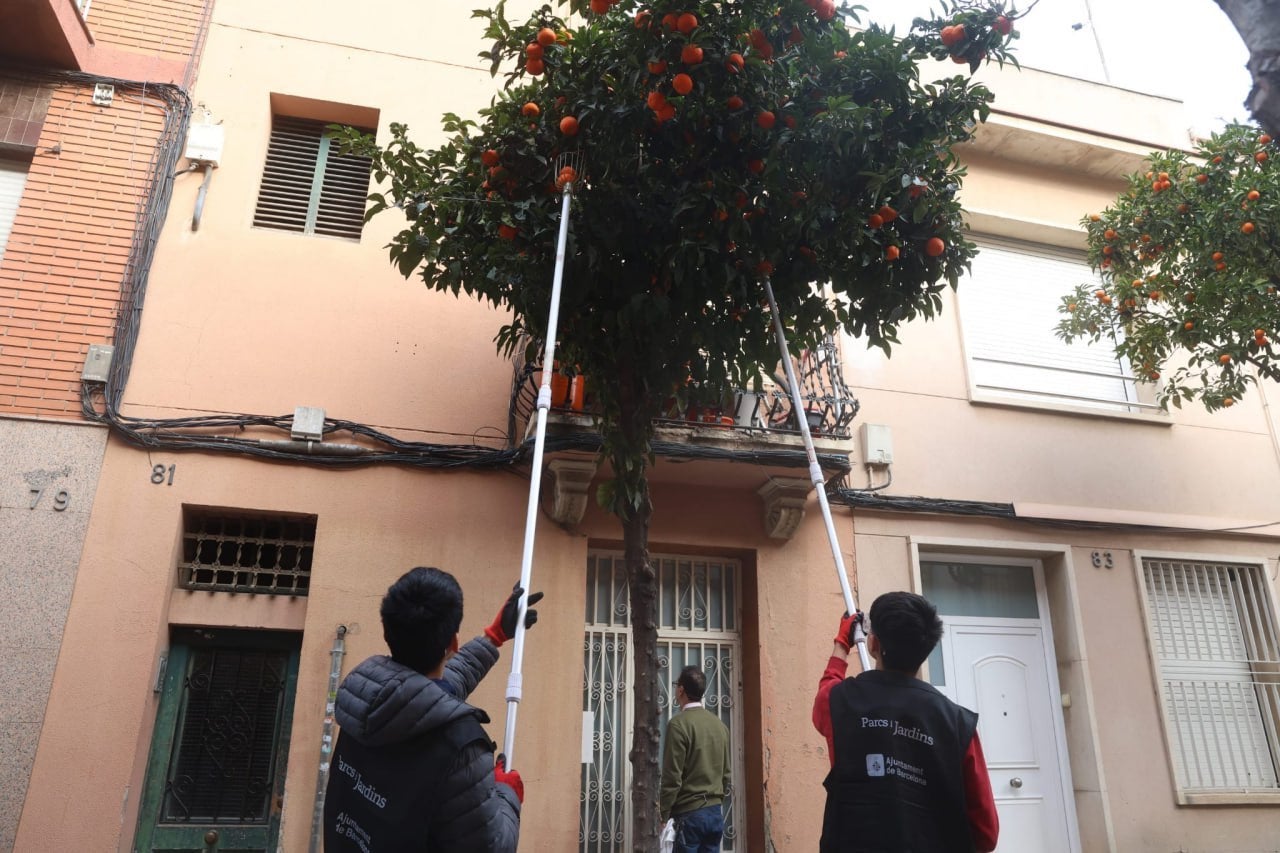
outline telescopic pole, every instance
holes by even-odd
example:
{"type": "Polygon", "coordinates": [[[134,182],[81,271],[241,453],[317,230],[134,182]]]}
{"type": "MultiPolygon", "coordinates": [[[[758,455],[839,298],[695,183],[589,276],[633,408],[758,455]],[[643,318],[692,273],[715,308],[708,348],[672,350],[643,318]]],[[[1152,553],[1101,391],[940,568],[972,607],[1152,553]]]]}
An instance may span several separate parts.
{"type": "Polygon", "coordinates": [[[506,690],[507,714],[504,742],[505,765],[508,770],[514,767],[514,747],[518,710],[522,695],[522,671],[526,630],[525,619],[528,603],[545,442],[547,414],[551,403],[551,379],[554,368],[555,347],[573,182],[566,182],[563,188],[560,221],[550,309],[543,352],[541,381],[536,404],[536,428],[521,566],[520,585],[523,591],[520,597],[515,631],[511,670],[506,690]]]}
{"type": "MultiPolygon", "coordinates": [[[[800,387],[792,361],[780,315],[770,280],[766,276],[764,285],[772,316],[775,333],[789,388],[793,412],[801,433],[808,460],[810,477],[818,498],[846,610],[850,614],[857,612],[836,533],[825,488],[825,478],[820,467],[807,420],[804,416],[800,387]]],[[[857,646],[862,670],[867,671],[872,668],[870,658],[866,648],[866,637],[862,625],[860,621],[855,624],[853,640],[857,646]]]]}

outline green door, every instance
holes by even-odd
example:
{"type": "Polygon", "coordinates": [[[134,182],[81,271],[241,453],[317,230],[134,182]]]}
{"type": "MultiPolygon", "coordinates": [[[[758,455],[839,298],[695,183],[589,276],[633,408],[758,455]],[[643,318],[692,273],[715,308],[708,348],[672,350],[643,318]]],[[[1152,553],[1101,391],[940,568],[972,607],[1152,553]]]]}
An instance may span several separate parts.
{"type": "Polygon", "coordinates": [[[254,853],[276,850],[290,726],[299,659],[300,635],[282,632],[259,632],[212,628],[174,630],[149,758],[134,853],[191,853],[195,851],[234,851],[254,853]]]}

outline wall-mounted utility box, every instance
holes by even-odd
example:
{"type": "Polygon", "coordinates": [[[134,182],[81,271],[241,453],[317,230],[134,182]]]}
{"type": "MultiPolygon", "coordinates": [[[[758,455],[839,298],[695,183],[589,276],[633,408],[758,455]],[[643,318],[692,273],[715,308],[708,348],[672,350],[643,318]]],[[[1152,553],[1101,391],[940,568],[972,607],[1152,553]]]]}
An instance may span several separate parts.
{"type": "Polygon", "coordinates": [[[863,423],[861,427],[862,451],[864,464],[876,466],[892,464],[893,460],[893,453],[891,431],[890,427],[886,425],[863,423]]]}
{"type": "Polygon", "coordinates": [[[296,440],[322,441],[323,437],[323,432],[325,420],[325,410],[321,408],[300,406],[295,408],[294,414],[291,426],[291,437],[296,440]]]}
{"type": "Polygon", "coordinates": [[[218,166],[223,152],[225,137],[223,125],[209,124],[193,124],[189,130],[184,156],[192,161],[211,165],[218,166]]]}
{"type": "Polygon", "coordinates": [[[82,381],[106,383],[114,351],[114,346],[106,344],[91,344],[87,354],[81,377],[82,381]]]}

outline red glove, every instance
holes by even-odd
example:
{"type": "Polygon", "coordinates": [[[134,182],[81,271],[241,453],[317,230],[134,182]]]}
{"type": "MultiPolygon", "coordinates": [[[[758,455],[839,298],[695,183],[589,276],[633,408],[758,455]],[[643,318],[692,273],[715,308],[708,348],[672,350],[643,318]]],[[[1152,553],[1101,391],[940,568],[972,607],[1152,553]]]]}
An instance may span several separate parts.
{"type": "Polygon", "coordinates": [[[523,782],[517,770],[506,771],[505,767],[505,755],[499,754],[496,760],[494,773],[496,782],[505,784],[512,788],[519,802],[523,804],[524,791],[523,782]]]}
{"type": "MultiPolygon", "coordinates": [[[[515,634],[519,608],[519,600],[524,591],[517,582],[511,594],[490,626],[485,629],[484,633],[496,646],[500,647],[515,634]]],[[[525,621],[525,629],[531,628],[536,622],[538,615],[536,610],[527,609],[543,598],[543,592],[529,594],[526,608],[525,621]]]]}
{"type": "Polygon", "coordinates": [[[834,642],[844,648],[847,653],[854,643],[854,627],[863,623],[864,615],[860,610],[851,615],[846,613],[842,618],[834,642]]]}

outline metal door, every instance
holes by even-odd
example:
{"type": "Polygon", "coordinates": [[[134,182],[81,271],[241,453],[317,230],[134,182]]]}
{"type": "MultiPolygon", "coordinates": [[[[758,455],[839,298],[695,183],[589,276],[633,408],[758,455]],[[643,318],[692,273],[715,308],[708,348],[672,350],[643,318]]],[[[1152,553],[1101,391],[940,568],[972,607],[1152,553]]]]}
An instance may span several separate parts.
{"type": "MultiPolygon", "coordinates": [[[[632,660],[626,579],[621,553],[597,552],[588,558],[583,698],[583,750],[579,850],[583,853],[630,850],[630,794],[631,768],[628,759],[633,710],[630,692],[632,660]]],[[[708,681],[704,704],[729,727],[735,787],[740,787],[744,772],[740,658],[740,565],[735,561],[700,557],[652,556],[659,583],[659,682],[664,724],[676,711],[671,683],[684,666],[700,662],[708,681]]],[[[723,853],[741,853],[747,848],[740,829],[745,826],[745,802],[731,791],[722,846],[723,853]]]]}
{"type": "Polygon", "coordinates": [[[289,733],[297,677],[300,635],[281,632],[251,632],[222,629],[188,629],[174,632],[165,671],[134,846],[135,853],[176,853],[224,851],[264,853],[277,847],[289,733]]]}

